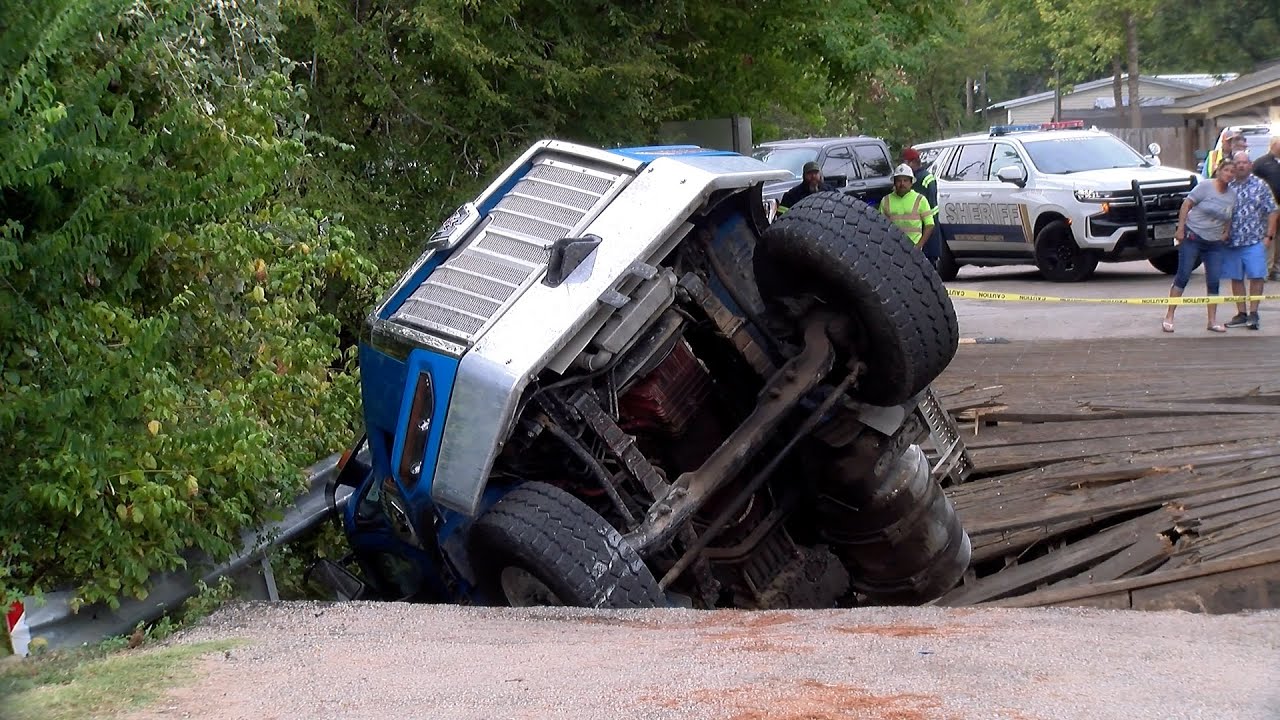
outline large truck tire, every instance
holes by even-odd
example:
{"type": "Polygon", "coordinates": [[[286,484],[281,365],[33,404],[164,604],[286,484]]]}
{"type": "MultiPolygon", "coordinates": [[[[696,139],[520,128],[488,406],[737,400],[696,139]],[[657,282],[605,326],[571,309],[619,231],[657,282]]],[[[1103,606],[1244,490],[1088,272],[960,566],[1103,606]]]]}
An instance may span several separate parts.
{"type": "Polygon", "coordinates": [[[854,392],[862,401],[882,405],[898,405],[919,393],[946,368],[957,350],[959,333],[954,308],[939,275],[904,233],[861,201],[835,191],[810,194],[767,228],[756,250],[754,268],[764,294],[776,296],[795,296],[813,293],[832,306],[843,308],[853,320],[857,330],[854,350],[867,369],[854,392]]]}
{"type": "Polygon", "coordinates": [[[514,606],[557,605],[612,609],[661,607],[668,605],[658,583],[639,555],[603,517],[577,498],[556,487],[544,483],[528,482],[508,492],[473,524],[469,538],[470,555],[480,588],[488,595],[514,606]]]}

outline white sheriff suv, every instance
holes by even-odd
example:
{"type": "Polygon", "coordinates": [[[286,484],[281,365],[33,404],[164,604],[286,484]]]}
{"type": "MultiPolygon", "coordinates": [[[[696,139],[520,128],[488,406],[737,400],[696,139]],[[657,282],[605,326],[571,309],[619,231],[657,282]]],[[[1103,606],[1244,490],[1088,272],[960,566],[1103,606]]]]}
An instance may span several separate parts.
{"type": "Polygon", "coordinates": [[[1198,179],[1192,171],[1159,166],[1159,146],[1152,142],[1145,157],[1109,132],[1085,128],[1080,120],[1054,123],[993,126],[990,131],[915,146],[938,180],[939,219],[943,244],[937,269],[943,280],[953,280],[962,265],[988,266],[1034,263],[1046,279],[1057,282],[1077,282],[1090,278],[1098,263],[1145,259],[1162,272],[1176,273],[1177,257],[1173,242],[1179,207],[1198,179]]]}

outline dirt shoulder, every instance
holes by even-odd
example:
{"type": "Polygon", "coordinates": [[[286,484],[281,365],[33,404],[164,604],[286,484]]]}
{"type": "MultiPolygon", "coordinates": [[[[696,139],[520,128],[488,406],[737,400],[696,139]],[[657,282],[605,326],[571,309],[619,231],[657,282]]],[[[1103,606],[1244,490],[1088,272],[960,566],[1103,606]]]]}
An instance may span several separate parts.
{"type": "Polygon", "coordinates": [[[1280,718],[1280,611],[1230,616],[1115,611],[900,608],[765,613],[673,611],[604,612],[560,609],[506,610],[377,603],[232,605],[174,641],[180,643],[244,637],[248,644],[201,660],[201,679],[132,716],[131,720],[182,718],[266,720],[293,718],[485,718],[836,719],[889,718],[896,720],[956,719],[1245,718],[1280,718]]]}

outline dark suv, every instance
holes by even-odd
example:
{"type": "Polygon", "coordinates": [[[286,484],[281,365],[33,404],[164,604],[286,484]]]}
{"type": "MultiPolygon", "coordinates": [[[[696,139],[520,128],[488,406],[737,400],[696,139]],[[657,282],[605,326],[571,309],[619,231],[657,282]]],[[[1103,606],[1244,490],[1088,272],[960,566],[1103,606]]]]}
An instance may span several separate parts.
{"type": "Polygon", "coordinates": [[[772,167],[783,169],[793,173],[794,179],[769,182],[764,186],[764,200],[779,200],[786,191],[800,182],[803,167],[806,162],[815,161],[820,164],[824,180],[837,189],[874,205],[892,190],[892,165],[887,145],[881,139],[865,136],[837,138],[815,138],[780,140],[761,144],[753,148],[753,157],[772,167]]]}

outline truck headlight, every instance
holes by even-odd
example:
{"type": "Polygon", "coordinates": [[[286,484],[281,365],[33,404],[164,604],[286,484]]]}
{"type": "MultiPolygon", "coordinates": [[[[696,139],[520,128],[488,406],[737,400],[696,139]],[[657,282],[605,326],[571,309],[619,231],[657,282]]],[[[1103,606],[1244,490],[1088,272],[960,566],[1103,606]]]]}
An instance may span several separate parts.
{"type": "Polygon", "coordinates": [[[1124,191],[1099,190],[1090,188],[1075,188],[1074,195],[1077,200],[1083,202],[1099,202],[1107,200],[1113,200],[1126,195],[1124,191]]]}
{"type": "Polygon", "coordinates": [[[431,373],[425,370],[419,373],[411,403],[399,467],[400,478],[407,489],[414,487],[421,478],[423,457],[434,413],[434,394],[431,373]]]}

